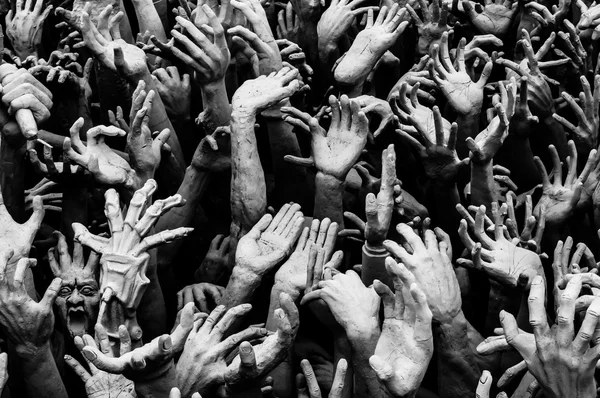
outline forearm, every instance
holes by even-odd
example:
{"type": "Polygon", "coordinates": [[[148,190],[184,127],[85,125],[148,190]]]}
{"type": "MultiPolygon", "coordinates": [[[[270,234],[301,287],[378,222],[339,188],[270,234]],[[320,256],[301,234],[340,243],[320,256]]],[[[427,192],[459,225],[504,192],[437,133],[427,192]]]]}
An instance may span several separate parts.
{"type": "Polygon", "coordinates": [[[275,179],[276,206],[280,206],[285,203],[294,202],[300,204],[305,211],[309,208],[310,194],[308,187],[306,169],[293,164],[284,160],[284,156],[291,155],[301,157],[300,149],[297,138],[293,131],[293,126],[279,118],[267,118],[266,121],[269,137],[272,161],[275,179]]]}
{"type": "Polygon", "coordinates": [[[471,178],[470,182],[471,194],[471,204],[476,206],[485,205],[489,216],[491,214],[491,205],[495,200],[495,185],[493,175],[492,161],[486,162],[482,164],[471,161],[471,178]]]}
{"type": "Polygon", "coordinates": [[[132,3],[134,7],[139,27],[139,31],[142,33],[148,31],[157,38],[160,42],[166,42],[168,39],[163,26],[161,19],[155,6],[152,0],[134,0],[132,3]]]}
{"type": "Polygon", "coordinates": [[[492,368],[480,365],[483,360],[489,360],[478,355],[475,348],[483,339],[479,334],[468,322],[461,311],[457,316],[450,321],[441,325],[434,322],[433,334],[435,350],[437,354],[439,391],[442,398],[451,397],[461,398],[472,395],[476,388],[482,370],[492,370],[492,368]]]}
{"type": "Polygon", "coordinates": [[[236,306],[240,304],[249,303],[252,299],[256,290],[257,290],[262,281],[262,277],[250,271],[245,270],[238,266],[235,266],[233,270],[223,296],[218,304],[223,305],[228,309],[236,306]]]}
{"type": "MultiPolygon", "coordinates": [[[[210,181],[211,173],[202,171],[192,166],[188,166],[184,179],[177,192],[185,201],[183,206],[174,208],[160,218],[157,223],[155,229],[156,233],[181,227],[186,227],[190,226],[210,181]]],[[[178,253],[183,241],[179,240],[158,248],[157,257],[157,261],[159,269],[169,266],[173,259],[178,253]]]]}
{"type": "Polygon", "coordinates": [[[231,156],[232,160],[231,201],[231,207],[233,230],[233,237],[236,241],[248,232],[260,218],[266,213],[266,184],[263,169],[259,157],[256,138],[254,133],[255,113],[240,111],[233,111],[231,117],[231,156]]]}
{"type": "Polygon", "coordinates": [[[456,148],[459,158],[463,158],[469,156],[469,150],[466,144],[466,138],[468,137],[475,138],[479,132],[479,110],[467,115],[459,115],[457,119],[458,128],[458,132],[456,148]]]}
{"type": "MultiPolygon", "coordinates": [[[[292,353],[290,352],[284,361],[283,361],[269,374],[274,380],[273,388],[276,396],[282,398],[290,398],[295,397],[293,364],[292,359],[292,353]]],[[[279,295],[283,292],[288,293],[294,301],[298,300],[300,294],[297,290],[288,288],[283,284],[276,281],[271,291],[270,305],[265,328],[272,332],[277,332],[277,325],[274,313],[276,309],[280,308],[279,295]]]]}
{"type": "Polygon", "coordinates": [[[375,373],[369,363],[369,359],[375,352],[380,333],[379,326],[375,324],[358,332],[347,331],[348,339],[352,348],[352,367],[354,374],[354,398],[372,397],[381,398],[386,398],[389,396],[382,387],[375,373]]]}
{"type": "Polygon", "coordinates": [[[25,141],[19,136],[21,131],[11,131],[9,134],[7,130],[18,130],[17,124],[13,122],[4,125],[2,137],[0,144],[0,183],[3,196],[4,204],[13,219],[18,222],[24,222],[24,202],[25,160],[25,141]]]}
{"type": "MultiPolygon", "coordinates": [[[[146,277],[151,281],[147,286],[136,312],[138,321],[144,333],[143,337],[145,341],[149,341],[156,337],[168,332],[167,317],[166,307],[164,298],[157,274],[156,267],[150,264],[146,277]]],[[[156,261],[156,256],[151,254],[150,262],[156,261]]]]}
{"type": "Polygon", "coordinates": [[[568,147],[568,140],[565,132],[562,125],[551,116],[544,119],[540,127],[544,129],[544,136],[547,137],[547,142],[545,146],[546,147],[549,145],[554,145],[558,152],[560,159],[563,160],[567,157],[569,152],[568,147]]]}
{"type": "Polygon", "coordinates": [[[427,186],[426,197],[426,207],[430,210],[429,214],[431,218],[437,220],[438,226],[451,235],[455,235],[457,226],[460,221],[460,216],[456,210],[456,205],[461,202],[456,184],[449,185],[447,184],[432,183],[427,186]]]}
{"type": "Polygon", "coordinates": [[[227,92],[224,80],[222,79],[218,81],[201,87],[202,101],[204,108],[202,114],[202,126],[207,134],[212,134],[217,127],[229,125],[231,114],[231,107],[227,96],[227,92]]]}
{"type": "Polygon", "coordinates": [[[18,357],[16,362],[19,366],[23,384],[27,397],[67,398],[68,396],[50,349],[50,344],[48,343],[33,352],[16,346],[16,352],[18,357]]]}
{"type": "Polygon", "coordinates": [[[343,196],[345,188],[345,182],[340,180],[335,177],[318,172],[315,178],[315,198],[313,218],[320,220],[327,217],[333,222],[337,222],[341,231],[344,227],[343,208],[343,196]]]}
{"type": "MultiPolygon", "coordinates": [[[[75,221],[84,225],[88,225],[88,196],[89,194],[87,186],[70,185],[64,187],[63,192],[60,230],[65,236],[68,242],[72,241],[74,235],[72,225],[75,221]]],[[[69,165],[65,165],[66,167],[70,167],[69,165]]]]}
{"type": "Polygon", "coordinates": [[[172,360],[165,371],[164,371],[158,376],[147,380],[135,382],[135,389],[138,396],[145,398],[168,398],[172,388],[177,386],[176,377],[176,371],[172,360]]]}

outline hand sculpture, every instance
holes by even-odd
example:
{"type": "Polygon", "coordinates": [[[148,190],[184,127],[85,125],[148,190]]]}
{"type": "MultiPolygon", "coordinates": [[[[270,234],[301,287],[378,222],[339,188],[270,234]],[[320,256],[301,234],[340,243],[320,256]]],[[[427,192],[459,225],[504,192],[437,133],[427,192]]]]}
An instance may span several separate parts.
{"type": "Polygon", "coordinates": [[[100,297],[99,285],[97,279],[97,270],[99,262],[99,255],[94,252],[90,253],[88,260],[84,263],[83,246],[78,242],[74,242],[73,255],[69,255],[67,242],[64,235],[57,231],[53,235],[58,239],[58,246],[48,251],[48,258],[51,269],[55,277],[62,279],[62,284],[56,302],[57,311],[59,319],[72,337],[77,336],[81,337],[92,332],[98,316],[100,297]]]}
{"type": "Polygon", "coordinates": [[[29,296],[24,284],[26,272],[29,271],[29,267],[36,264],[36,259],[21,258],[18,262],[11,282],[6,273],[9,256],[4,255],[0,260],[0,330],[4,333],[14,346],[18,354],[32,357],[45,348],[49,348],[49,341],[53,331],[55,320],[52,307],[60,289],[61,279],[56,277],[48,287],[40,302],[36,302],[29,296]]]}
{"type": "MultiPolygon", "coordinates": [[[[0,223],[3,227],[0,230],[0,240],[2,243],[0,251],[0,259],[7,263],[9,275],[13,273],[17,264],[20,259],[28,257],[35,236],[39,229],[45,214],[42,197],[34,197],[32,202],[33,212],[29,219],[23,224],[15,222],[5,206],[1,190],[0,191],[0,223]]],[[[33,291],[33,286],[31,286],[31,291],[33,291]]]]}
{"type": "Polygon", "coordinates": [[[575,302],[582,288],[582,277],[574,274],[561,296],[556,326],[551,329],[548,324],[545,306],[546,287],[542,276],[534,277],[529,295],[529,318],[535,337],[535,345],[531,346],[528,338],[519,331],[514,317],[510,313],[501,312],[500,318],[508,343],[516,349],[524,359],[528,369],[540,384],[545,395],[553,397],[567,396],[576,391],[582,396],[595,396],[596,384],[593,376],[600,354],[600,350],[589,345],[598,323],[598,311],[600,311],[600,300],[595,300],[588,309],[577,335],[574,331],[575,302]]]}
{"type": "MultiPolygon", "coordinates": [[[[391,105],[394,112],[400,119],[399,130],[418,136],[418,131],[425,131],[429,141],[434,142],[436,138],[436,119],[431,108],[421,104],[419,98],[419,92],[422,91],[420,82],[415,83],[411,88],[409,83],[403,82],[399,87],[398,96],[395,97],[391,105]]],[[[442,118],[443,128],[444,131],[450,131],[451,125],[448,120],[442,118]]],[[[444,137],[444,144],[447,140],[444,137]]]]}
{"type": "Polygon", "coordinates": [[[460,160],[455,149],[457,137],[458,126],[455,122],[451,125],[449,134],[447,140],[442,117],[438,107],[434,105],[433,114],[435,133],[435,144],[430,140],[427,133],[422,124],[417,121],[414,115],[409,115],[408,119],[417,131],[421,142],[412,136],[407,132],[402,130],[396,130],[417,150],[425,169],[425,174],[433,181],[440,184],[454,184],[460,169],[468,165],[469,159],[460,160]]]}
{"type": "Polygon", "coordinates": [[[332,109],[332,121],[327,132],[320,126],[318,120],[305,113],[294,108],[284,107],[280,110],[285,114],[284,120],[311,133],[311,159],[302,159],[292,156],[285,156],[286,160],[305,166],[315,166],[320,173],[334,177],[343,182],[347,174],[358,158],[367,141],[368,127],[368,120],[357,103],[346,96],[342,95],[339,102],[334,96],[329,96],[329,103],[332,109]]]}
{"type": "Polygon", "coordinates": [[[248,342],[241,342],[239,349],[239,353],[228,366],[224,376],[227,390],[232,391],[243,392],[246,387],[265,377],[288,356],[294,342],[299,326],[299,313],[290,296],[285,293],[281,293],[279,299],[281,307],[275,310],[277,329],[275,333],[268,336],[260,344],[253,346],[248,342]]]}
{"type": "Polygon", "coordinates": [[[330,280],[323,280],[317,284],[317,289],[306,294],[302,299],[301,304],[308,303],[314,300],[321,299],[326,303],[337,322],[342,326],[350,340],[354,338],[359,338],[362,333],[367,332],[371,334],[374,328],[379,329],[378,322],[378,312],[380,303],[380,299],[372,287],[366,288],[360,278],[355,272],[350,270],[344,274],[340,273],[330,280]]]}
{"type": "Polygon", "coordinates": [[[274,218],[270,215],[263,216],[255,226],[245,235],[239,241],[235,255],[236,267],[240,267],[257,275],[264,275],[291,253],[294,245],[300,236],[304,219],[299,204],[285,204],[279,211],[274,218]]]}
{"type": "Polygon", "coordinates": [[[384,240],[386,239],[391,221],[394,207],[394,190],[396,186],[396,154],[392,143],[388,148],[383,150],[382,157],[382,176],[380,185],[380,189],[377,195],[370,193],[366,195],[365,210],[367,218],[367,222],[365,223],[352,213],[346,211],[345,216],[353,221],[363,232],[367,247],[374,249],[381,248],[384,240]]]}
{"type": "Polygon", "coordinates": [[[483,89],[491,73],[493,65],[491,61],[486,64],[478,81],[473,83],[465,68],[464,57],[464,49],[467,41],[464,38],[460,40],[457,50],[457,59],[458,67],[456,70],[450,60],[448,45],[448,33],[444,32],[441,37],[440,45],[433,45],[432,56],[432,60],[429,64],[430,74],[454,110],[461,115],[470,115],[477,114],[481,110],[483,98],[483,89]]]}
{"type": "Polygon", "coordinates": [[[223,294],[224,289],[222,286],[214,285],[210,283],[196,283],[198,284],[189,285],[180,290],[177,294],[177,311],[181,310],[187,303],[193,303],[201,312],[208,313],[211,311],[211,307],[214,308],[221,298],[223,294]]]}
{"type": "Polygon", "coordinates": [[[146,275],[150,258],[148,251],[157,246],[184,237],[194,229],[182,227],[174,230],[163,231],[155,235],[148,235],[160,216],[173,207],[182,205],[182,199],[179,194],[163,200],[157,200],[141,214],[156,188],[156,182],[150,179],[134,194],[124,219],[119,201],[119,197],[114,189],[109,189],[105,195],[105,212],[111,232],[111,237],[107,238],[91,234],[82,224],[74,223],[75,240],[90,248],[100,255],[100,289],[103,297],[98,321],[104,324],[110,321],[109,332],[114,333],[113,327],[125,324],[130,329],[137,324],[135,313],[149,280],[146,275]],[[103,319],[103,316],[112,316],[105,313],[106,305],[113,297],[124,312],[124,319],[103,319]]]}
{"type": "Polygon", "coordinates": [[[15,52],[23,62],[28,61],[37,61],[38,55],[38,50],[41,48],[42,34],[44,23],[54,6],[49,5],[42,11],[43,0],[36,0],[31,10],[31,1],[24,1],[20,0],[16,2],[16,8],[10,10],[6,16],[6,33],[10,41],[15,52]]]}
{"type": "MultiPolygon", "coordinates": [[[[120,374],[113,374],[100,370],[85,357],[84,351],[84,347],[88,346],[98,350],[100,344],[100,351],[107,354],[110,357],[112,351],[108,337],[105,330],[101,326],[97,328],[96,337],[98,343],[88,334],[75,337],[75,344],[81,353],[89,368],[89,373],[76,359],[69,355],[65,355],[65,361],[69,366],[81,379],[84,383],[87,395],[92,398],[97,397],[114,396],[126,398],[132,398],[136,397],[134,383],[120,374]]],[[[127,353],[127,345],[121,346],[121,354],[127,353]]]]}
{"type": "MultiPolygon", "coordinates": [[[[106,351],[102,351],[94,344],[87,344],[82,350],[84,357],[98,369],[109,373],[120,374],[133,381],[151,380],[167,373],[173,366],[173,357],[181,352],[188,336],[193,329],[201,324],[203,319],[194,321],[194,308],[190,302],[183,310],[179,324],[171,334],[165,334],[138,348],[132,349],[132,338],[124,325],[120,326],[118,331],[120,342],[120,356],[115,358],[109,355],[106,351]]],[[[106,330],[99,323],[96,327],[96,333],[102,336],[106,335],[106,330]]],[[[90,335],[84,335],[84,342],[90,342],[94,341],[90,335]]],[[[101,349],[105,350],[107,346],[100,345],[101,349]]]]}
{"type": "Polygon", "coordinates": [[[227,369],[226,357],[242,342],[267,336],[267,329],[252,327],[226,337],[234,323],[242,319],[253,307],[249,304],[242,304],[226,311],[225,306],[217,306],[206,319],[203,324],[193,328],[188,337],[183,348],[183,352],[177,364],[177,383],[186,397],[192,391],[199,391],[204,394],[211,392],[224,383],[224,375],[227,369]]]}
{"type": "Polygon", "coordinates": [[[28,72],[24,69],[18,69],[12,64],[3,63],[0,67],[0,81],[3,87],[2,94],[2,101],[4,105],[8,107],[8,114],[16,117],[18,125],[24,137],[28,139],[36,138],[38,125],[50,118],[50,110],[53,106],[52,99],[52,93],[28,72]]]}
{"type": "Polygon", "coordinates": [[[413,275],[402,263],[398,264],[389,256],[386,260],[386,269],[393,279],[395,292],[391,291],[385,284],[375,281],[374,288],[382,298],[384,309],[384,319],[382,331],[374,354],[369,360],[371,366],[386,389],[392,397],[404,397],[413,395],[419,387],[427,369],[433,352],[433,339],[431,325],[432,313],[427,304],[427,299],[424,292],[419,288],[413,275]]]}
{"type": "Polygon", "coordinates": [[[374,68],[375,64],[379,59],[396,41],[408,25],[408,21],[403,21],[404,15],[404,10],[395,5],[389,10],[383,5],[375,22],[372,10],[368,10],[367,17],[367,26],[356,37],[352,45],[341,61],[336,66],[334,72],[335,80],[342,85],[354,86],[363,82],[370,71],[374,68]]]}
{"type": "Polygon", "coordinates": [[[406,224],[398,224],[396,228],[398,233],[406,240],[406,248],[391,240],[384,241],[384,247],[389,251],[391,255],[399,259],[416,278],[416,282],[425,294],[429,307],[433,314],[433,318],[442,323],[447,322],[458,314],[461,310],[461,302],[460,289],[451,263],[452,249],[449,236],[440,229],[436,227],[435,232],[428,228],[429,223],[423,223],[422,238],[406,224]]]}
{"type": "Polygon", "coordinates": [[[590,85],[585,76],[581,76],[580,80],[584,91],[578,96],[584,100],[581,105],[577,104],[572,96],[565,91],[561,94],[577,118],[578,125],[576,126],[566,119],[554,112],[553,117],[567,129],[573,133],[573,138],[579,153],[584,153],[589,151],[598,147],[598,136],[600,125],[600,117],[598,114],[600,107],[600,76],[595,76],[593,95],[590,85]]]}
{"type": "Polygon", "coordinates": [[[542,206],[546,212],[546,222],[548,226],[556,227],[564,224],[568,219],[574,210],[576,205],[580,199],[584,184],[589,176],[596,153],[595,151],[590,152],[586,166],[579,176],[577,176],[577,151],[573,141],[569,141],[569,149],[570,155],[567,162],[568,166],[568,173],[563,183],[562,168],[558,154],[555,147],[552,145],[548,147],[552,158],[554,168],[553,183],[551,184],[548,174],[541,160],[537,157],[534,158],[537,167],[542,177],[543,187],[543,194],[534,210],[534,215],[539,216],[542,206]]]}
{"type": "Polygon", "coordinates": [[[204,259],[195,273],[194,276],[197,282],[201,282],[216,283],[223,275],[227,273],[230,267],[228,261],[230,254],[230,238],[220,234],[216,236],[212,241],[208,251],[204,259]]]}
{"type": "Polygon", "coordinates": [[[463,0],[462,2],[465,12],[474,26],[483,34],[492,34],[500,38],[506,34],[518,9],[518,3],[515,3],[511,0],[495,0],[494,4],[491,1],[486,3],[481,12],[476,12],[473,6],[469,0],[463,0]]]}
{"type": "Polygon", "coordinates": [[[504,284],[515,287],[520,278],[526,278],[530,283],[536,275],[543,275],[541,260],[537,254],[517,246],[505,237],[504,218],[507,212],[506,203],[499,207],[497,203],[492,203],[492,210],[495,225],[494,232],[494,239],[489,238],[484,229],[485,206],[480,206],[477,212],[473,229],[475,235],[479,242],[475,243],[468,234],[468,220],[462,220],[459,229],[459,234],[464,245],[470,251],[472,260],[460,259],[457,264],[483,270],[492,278],[504,284]]]}
{"type": "Polygon", "coordinates": [[[157,91],[161,98],[168,114],[176,120],[188,120],[190,116],[191,90],[190,79],[190,75],[186,74],[180,75],[176,67],[170,66],[165,69],[160,68],[153,71],[152,75],[157,91]]]}
{"type": "Polygon", "coordinates": [[[512,191],[507,193],[506,197],[507,211],[507,217],[505,221],[509,235],[514,243],[521,247],[526,248],[536,253],[540,254],[543,235],[545,229],[546,207],[540,207],[539,218],[533,217],[533,208],[531,195],[526,195],[525,208],[524,226],[521,233],[519,233],[515,212],[514,204],[517,200],[517,196],[512,191]]]}
{"type": "Polygon", "coordinates": [[[418,16],[410,4],[405,5],[407,10],[417,26],[419,37],[416,50],[418,55],[422,56],[429,53],[432,46],[439,43],[443,33],[447,32],[451,29],[448,23],[448,16],[449,12],[447,3],[439,0],[431,0],[431,9],[425,0],[419,0],[419,4],[422,12],[423,19],[418,16]]]}
{"type": "Polygon", "coordinates": [[[315,252],[322,251],[323,261],[328,262],[334,254],[333,253],[338,231],[338,224],[326,218],[321,221],[313,219],[310,229],[307,227],[304,228],[294,251],[287,260],[275,274],[275,285],[280,287],[294,299],[298,298],[303,291],[307,288],[307,271],[310,267],[311,262],[311,258],[315,257],[315,252]]]}
{"type": "Polygon", "coordinates": [[[106,17],[104,21],[99,21],[98,28],[94,25],[88,12],[82,10],[81,15],[83,24],[82,28],[83,42],[93,55],[100,62],[107,68],[120,73],[126,78],[131,81],[136,82],[149,73],[146,63],[146,55],[143,50],[127,42],[121,38],[120,27],[124,14],[120,11],[110,18],[110,12],[103,13],[106,17]]]}

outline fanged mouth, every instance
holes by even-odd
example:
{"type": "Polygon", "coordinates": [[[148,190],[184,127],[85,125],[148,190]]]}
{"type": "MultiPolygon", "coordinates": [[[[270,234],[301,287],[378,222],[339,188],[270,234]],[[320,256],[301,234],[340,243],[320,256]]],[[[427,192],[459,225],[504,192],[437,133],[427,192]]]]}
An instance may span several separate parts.
{"type": "Polygon", "coordinates": [[[83,336],[87,331],[87,319],[86,315],[84,311],[80,309],[69,309],[67,317],[67,322],[69,330],[73,336],[83,336]]]}

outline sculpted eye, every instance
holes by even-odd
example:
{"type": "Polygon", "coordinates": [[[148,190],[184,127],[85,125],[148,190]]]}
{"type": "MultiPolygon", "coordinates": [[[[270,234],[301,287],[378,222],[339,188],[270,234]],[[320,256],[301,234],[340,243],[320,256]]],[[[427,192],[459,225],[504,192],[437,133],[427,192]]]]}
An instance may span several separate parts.
{"type": "Polygon", "coordinates": [[[71,288],[67,287],[64,287],[60,289],[59,294],[61,297],[65,297],[70,295],[72,291],[71,288]]]}
{"type": "Polygon", "coordinates": [[[80,290],[80,293],[87,296],[91,296],[95,294],[95,289],[94,289],[90,287],[85,287],[80,290]]]}

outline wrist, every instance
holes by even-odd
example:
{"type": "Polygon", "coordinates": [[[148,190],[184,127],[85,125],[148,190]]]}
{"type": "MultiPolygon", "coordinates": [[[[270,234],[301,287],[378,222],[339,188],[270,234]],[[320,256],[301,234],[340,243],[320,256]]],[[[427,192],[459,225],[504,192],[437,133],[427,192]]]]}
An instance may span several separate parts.
{"type": "Polygon", "coordinates": [[[225,88],[225,84],[224,77],[222,77],[215,80],[213,81],[200,84],[201,89],[207,94],[211,94],[225,88]]]}
{"type": "Polygon", "coordinates": [[[366,347],[373,343],[378,341],[380,333],[379,323],[376,316],[374,317],[359,323],[355,323],[352,325],[346,325],[345,330],[347,338],[354,350],[358,347],[366,347]]]}
{"type": "Polygon", "coordinates": [[[336,176],[335,175],[320,171],[318,171],[315,178],[315,184],[325,185],[329,187],[339,189],[344,191],[345,187],[345,178],[347,171],[344,175],[336,176]]]}
{"type": "Polygon", "coordinates": [[[52,357],[50,343],[49,341],[48,341],[40,345],[36,345],[28,342],[23,344],[15,345],[15,353],[21,360],[33,363],[42,362],[49,357],[52,357]]]}

